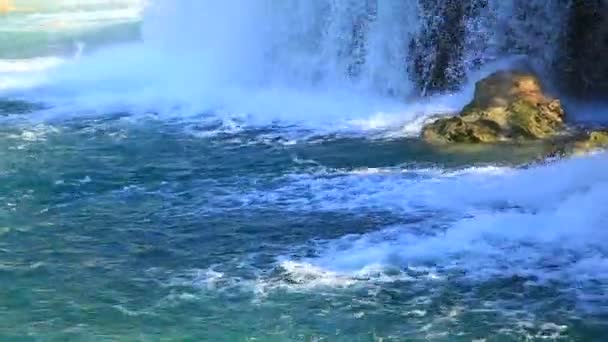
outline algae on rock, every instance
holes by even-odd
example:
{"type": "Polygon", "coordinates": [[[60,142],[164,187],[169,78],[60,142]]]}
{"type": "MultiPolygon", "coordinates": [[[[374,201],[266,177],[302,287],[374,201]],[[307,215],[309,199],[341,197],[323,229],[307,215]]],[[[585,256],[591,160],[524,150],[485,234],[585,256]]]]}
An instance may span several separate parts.
{"type": "Polygon", "coordinates": [[[476,85],[474,98],[456,117],[442,118],[424,127],[421,136],[427,141],[433,143],[491,143],[503,141],[535,140],[549,137],[559,134],[564,128],[564,112],[560,102],[545,95],[538,79],[534,74],[515,71],[499,71],[480,81],[476,85]]]}
{"type": "Polygon", "coordinates": [[[598,131],[593,131],[588,134],[582,138],[579,138],[574,144],[572,150],[572,154],[585,154],[594,150],[608,148],[608,130],[602,130],[598,131]]]}

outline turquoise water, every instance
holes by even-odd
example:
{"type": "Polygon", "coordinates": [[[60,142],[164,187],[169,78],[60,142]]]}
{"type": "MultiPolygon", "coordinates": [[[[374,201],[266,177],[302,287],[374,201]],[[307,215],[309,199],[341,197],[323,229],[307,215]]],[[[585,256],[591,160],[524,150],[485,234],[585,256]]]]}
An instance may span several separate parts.
{"type": "MultiPolygon", "coordinates": [[[[309,257],[320,265],[344,262],[339,249],[349,250],[353,259],[366,258],[357,253],[380,253],[376,244],[398,240],[401,234],[434,234],[461,217],[462,213],[437,209],[421,200],[417,209],[402,209],[403,202],[391,205],[389,185],[405,191],[440,175],[422,168],[450,164],[411,141],[320,137],[288,145],[266,136],[282,132],[275,127],[201,137],[210,128],[125,116],[51,123],[4,123],[0,132],[2,182],[1,203],[0,274],[2,278],[0,334],[4,340],[157,340],[262,341],[311,340],[354,341],[423,339],[468,341],[489,336],[496,340],[556,338],[571,340],[602,336],[605,314],[583,312],[574,286],[556,279],[542,284],[536,275],[507,274],[495,277],[469,277],[467,268],[442,258],[391,262],[387,269],[340,274],[305,264],[309,257]],[[376,234],[379,229],[385,229],[366,246],[357,247],[358,234],[376,234]],[[377,173],[360,171],[372,167],[385,169],[377,173]]],[[[602,293],[602,284],[592,284],[582,290],[602,293]]],[[[441,172],[460,169],[465,166],[453,165],[441,172]]],[[[593,307],[608,304],[600,297],[593,307]]]]}
{"type": "MultiPolygon", "coordinates": [[[[190,108],[175,106],[168,116],[160,110],[111,111],[96,102],[80,104],[76,95],[99,90],[93,79],[91,89],[83,89],[80,83],[23,90],[7,89],[0,106],[0,341],[603,341],[608,327],[608,251],[605,245],[608,155],[604,154],[561,160],[539,160],[545,146],[524,145],[467,149],[430,147],[398,127],[345,128],[341,119],[328,126],[215,110],[192,115],[190,108]],[[51,102],[62,94],[69,100],[51,102]]],[[[77,34],[82,41],[114,42],[116,31],[127,41],[138,23],[122,23],[77,34]]],[[[35,39],[11,59],[56,56],[58,49],[35,39]]],[[[121,83],[116,99],[134,90],[121,83]]],[[[104,93],[103,105],[113,101],[104,93]]],[[[73,40],[63,39],[67,50],[73,40]]],[[[68,30],[62,38],[76,35],[68,30]]],[[[15,77],[13,71],[0,77],[15,77]]]]}

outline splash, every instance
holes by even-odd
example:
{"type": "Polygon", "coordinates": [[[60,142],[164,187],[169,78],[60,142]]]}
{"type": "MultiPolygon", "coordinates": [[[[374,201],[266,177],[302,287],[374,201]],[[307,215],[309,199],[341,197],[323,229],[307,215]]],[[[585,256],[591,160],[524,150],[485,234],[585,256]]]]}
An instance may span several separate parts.
{"type": "MultiPolygon", "coordinates": [[[[114,46],[97,52],[90,52],[81,46],[79,58],[10,76],[1,89],[6,96],[38,99],[56,108],[45,113],[52,116],[99,114],[111,112],[152,113],[182,117],[211,113],[220,117],[245,116],[254,124],[267,125],[277,121],[291,124],[327,128],[350,129],[354,126],[373,129],[394,128],[409,123],[408,134],[416,134],[425,117],[458,111],[470,97],[470,84],[479,78],[480,70],[494,70],[513,54],[529,53],[526,49],[508,50],[510,25],[504,21],[521,7],[517,0],[493,2],[474,13],[467,13],[462,23],[466,26],[466,39],[462,44],[465,70],[459,82],[464,85],[462,92],[424,99],[418,98],[419,91],[414,75],[413,60],[420,54],[430,56],[427,65],[432,68],[438,57],[435,47],[419,49],[415,43],[421,41],[429,27],[437,29],[442,23],[428,19],[431,14],[422,11],[422,4],[429,1],[382,1],[326,0],[314,2],[291,0],[278,3],[270,0],[207,2],[156,0],[143,11],[142,41],[114,46]]],[[[536,47],[538,42],[521,33],[515,39],[536,47]]],[[[542,15],[555,8],[536,6],[535,14],[542,15]]],[[[536,19],[532,18],[524,22],[532,24],[536,19]]]]}

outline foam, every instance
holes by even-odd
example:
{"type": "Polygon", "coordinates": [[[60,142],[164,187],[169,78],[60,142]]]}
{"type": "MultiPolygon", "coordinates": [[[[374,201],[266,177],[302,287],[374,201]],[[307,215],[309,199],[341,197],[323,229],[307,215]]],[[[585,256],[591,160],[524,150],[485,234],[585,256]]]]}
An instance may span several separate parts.
{"type": "MultiPolygon", "coordinates": [[[[391,268],[405,268],[415,265],[437,265],[440,275],[463,270],[470,279],[517,276],[529,277],[539,282],[553,281],[566,282],[607,281],[606,256],[608,252],[600,243],[607,237],[602,228],[608,223],[608,209],[605,205],[608,192],[608,176],[604,171],[608,165],[608,154],[590,156],[560,161],[553,164],[515,170],[480,181],[469,182],[459,174],[457,182],[438,182],[426,191],[438,192],[449,200],[442,201],[424,201],[430,212],[448,208],[460,213],[460,217],[447,222],[445,230],[428,228],[426,234],[421,235],[419,230],[408,226],[392,227],[376,232],[328,241],[320,244],[318,257],[302,260],[322,272],[333,272],[341,276],[357,274],[367,267],[382,265],[391,268]]],[[[392,183],[392,188],[399,188],[401,184],[392,183]]],[[[416,196],[425,192],[416,190],[416,196]]],[[[405,195],[409,192],[399,189],[405,195]]]]}
{"type": "Polygon", "coordinates": [[[471,201],[465,197],[471,187],[491,187],[493,179],[513,171],[507,167],[488,166],[472,167],[454,170],[447,170],[428,168],[413,168],[408,166],[375,168],[333,169],[309,162],[305,173],[293,173],[285,176],[277,182],[278,186],[272,189],[229,195],[230,199],[253,207],[279,206],[287,210],[302,211],[334,211],[338,210],[355,211],[364,208],[370,210],[408,212],[429,208],[436,210],[458,210],[471,201]],[[450,192],[450,196],[444,195],[450,192]]]}
{"type": "Polygon", "coordinates": [[[8,59],[0,60],[0,73],[17,73],[37,71],[42,71],[51,68],[56,67],[66,61],[62,58],[56,57],[38,57],[40,58],[20,59],[8,59]]]}
{"type": "MultiPolygon", "coordinates": [[[[346,171],[326,169],[310,176],[290,175],[286,187],[266,192],[255,200],[245,199],[248,208],[280,207],[285,210],[322,212],[329,211],[355,215],[376,215],[382,212],[420,218],[407,223],[399,224],[363,234],[355,234],[332,240],[315,240],[301,248],[316,251],[315,256],[299,257],[298,247],[277,259],[275,272],[254,270],[255,277],[248,280],[236,279],[229,273],[207,270],[197,273],[194,283],[208,290],[225,290],[234,286],[263,298],[275,290],[308,291],[323,288],[337,290],[399,281],[404,282],[482,281],[513,277],[524,277],[530,284],[558,282],[571,286],[577,285],[584,295],[591,295],[594,283],[608,281],[608,251],[601,243],[606,237],[601,228],[607,225],[606,194],[608,190],[608,176],[603,172],[608,166],[608,154],[601,153],[522,168],[489,167],[473,167],[459,170],[379,168],[346,171]]],[[[323,167],[313,160],[299,161],[316,168],[323,167]]]]}
{"type": "MultiPolygon", "coordinates": [[[[460,322],[469,311],[499,313],[510,323],[502,333],[522,335],[534,331],[531,336],[561,336],[567,332],[562,324],[538,318],[525,306],[538,304],[537,299],[502,299],[480,303],[456,303],[440,313],[425,311],[447,289],[467,297],[481,283],[498,281],[515,282],[527,291],[543,288],[555,289],[576,302],[577,309],[586,312],[601,310],[606,299],[603,289],[608,282],[608,251],[602,243],[606,238],[608,176],[604,171],[608,165],[608,154],[599,154],[518,168],[487,166],[453,170],[405,168],[401,167],[352,170],[331,170],[312,160],[299,160],[301,166],[318,171],[305,181],[308,192],[295,192],[301,200],[287,201],[271,189],[264,201],[253,204],[265,208],[293,210],[295,216],[303,210],[314,210],[314,215],[325,210],[343,214],[364,216],[393,215],[403,218],[402,222],[361,234],[351,234],[336,239],[314,240],[299,246],[276,246],[274,264],[258,265],[252,255],[205,268],[178,271],[172,270],[154,278],[165,279],[170,292],[166,306],[209,297],[238,297],[261,305],[284,299],[285,294],[305,294],[315,296],[336,296],[350,300],[351,294],[365,293],[363,300],[372,300],[397,287],[411,297],[402,304],[403,315],[409,319],[423,321],[428,332],[440,332],[447,322],[460,322]],[[333,192],[334,184],[319,188],[311,184],[325,182],[329,179],[339,179],[341,195],[333,192]],[[310,204],[308,196],[315,196],[310,204]]],[[[286,182],[301,182],[303,175],[290,175],[286,182]]]]}

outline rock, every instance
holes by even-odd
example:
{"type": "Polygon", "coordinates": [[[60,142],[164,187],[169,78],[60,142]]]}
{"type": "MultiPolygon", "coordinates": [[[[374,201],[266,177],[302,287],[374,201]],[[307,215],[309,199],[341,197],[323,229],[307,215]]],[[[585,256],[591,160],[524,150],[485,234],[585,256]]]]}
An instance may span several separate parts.
{"type": "Polygon", "coordinates": [[[540,82],[536,76],[531,73],[512,71],[499,71],[480,81],[476,85],[474,99],[461,112],[458,116],[440,119],[424,127],[422,133],[423,139],[431,143],[492,143],[504,141],[519,141],[544,139],[560,134],[564,129],[564,112],[559,101],[548,97],[543,92],[540,82]]]}
{"type": "Polygon", "coordinates": [[[550,141],[551,147],[547,156],[552,157],[563,157],[575,155],[583,155],[601,149],[608,149],[608,129],[600,129],[602,130],[582,131],[574,132],[574,134],[562,136],[557,139],[550,141]]]}
{"type": "Polygon", "coordinates": [[[433,123],[427,126],[423,130],[423,138],[429,142],[445,142],[468,143],[483,143],[496,142],[499,135],[500,129],[493,122],[488,120],[479,120],[472,122],[466,120],[458,116],[444,119],[440,119],[433,123]]]}
{"type": "Polygon", "coordinates": [[[608,130],[602,130],[600,131],[593,131],[580,138],[575,141],[571,150],[572,154],[580,155],[581,154],[585,154],[598,149],[604,149],[608,148],[608,130]]]}

